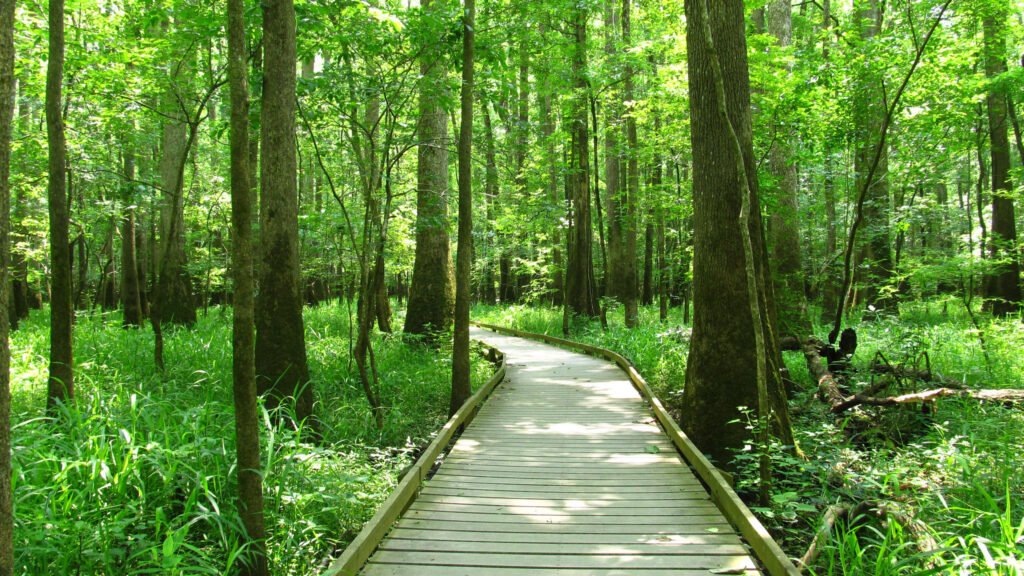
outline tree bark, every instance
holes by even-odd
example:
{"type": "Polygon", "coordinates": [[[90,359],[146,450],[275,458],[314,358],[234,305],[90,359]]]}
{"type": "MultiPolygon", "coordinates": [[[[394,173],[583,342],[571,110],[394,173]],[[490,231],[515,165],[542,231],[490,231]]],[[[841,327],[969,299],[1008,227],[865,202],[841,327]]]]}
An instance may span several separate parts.
{"type": "Polygon", "coordinates": [[[73,318],[72,259],[69,241],[69,213],[67,187],[66,148],[62,107],[62,93],[64,54],[64,0],[51,0],[49,4],[49,57],[47,65],[46,94],[45,108],[48,140],[48,194],[50,230],[51,300],[50,331],[50,358],[47,400],[47,412],[56,416],[58,404],[71,402],[74,397],[72,327],[73,318]]]}
{"type": "Polygon", "coordinates": [[[570,226],[567,255],[568,259],[563,327],[563,332],[568,333],[570,320],[573,315],[597,318],[599,311],[593,274],[592,253],[592,227],[590,215],[590,201],[588,147],[588,124],[587,120],[588,86],[584,74],[587,66],[586,45],[587,12],[585,5],[577,4],[572,17],[572,27],[575,43],[572,61],[572,76],[576,93],[573,103],[571,122],[572,147],[568,180],[570,203],[570,226]]]}
{"type": "MultiPolygon", "coordinates": [[[[608,101],[604,107],[605,126],[604,133],[604,172],[605,176],[604,197],[604,219],[607,223],[605,277],[605,295],[622,301],[626,291],[623,267],[624,233],[623,227],[625,198],[622,198],[622,181],[619,138],[622,127],[622,101],[625,97],[618,91],[617,82],[608,87],[608,101]]],[[[619,10],[616,0],[605,0],[604,17],[604,49],[606,57],[609,61],[616,62],[620,57],[616,49],[616,45],[620,31],[619,10]]],[[[597,172],[600,166],[595,156],[593,170],[597,172]]],[[[595,119],[595,151],[597,147],[596,137],[599,133],[595,119]]]]}
{"type": "MultiPolygon", "coordinates": [[[[769,154],[769,168],[777,183],[776,208],[770,219],[771,247],[774,266],[776,292],[778,296],[779,330],[781,335],[808,336],[811,332],[811,326],[804,289],[804,275],[800,237],[797,170],[794,157],[792,130],[785,125],[776,127],[778,133],[769,154]]],[[[792,45],[791,0],[775,0],[766,7],[766,21],[768,33],[774,37],[779,47],[784,49],[792,45]]],[[[790,75],[793,68],[787,64],[784,71],[790,75]]]]}
{"type": "Polygon", "coordinates": [[[483,112],[484,132],[485,172],[485,193],[487,233],[486,253],[483,257],[483,265],[481,298],[484,303],[494,305],[497,301],[498,294],[495,288],[495,282],[494,269],[495,265],[493,253],[501,250],[500,246],[495,246],[496,234],[494,233],[495,209],[499,191],[498,184],[498,172],[495,148],[493,127],[488,103],[481,101],[481,107],[483,112]]]}
{"type": "Polygon", "coordinates": [[[267,408],[273,410],[289,398],[294,399],[295,418],[301,422],[313,416],[313,390],[310,384],[304,336],[298,240],[295,127],[296,56],[295,15],[293,0],[268,0],[263,3],[264,84],[261,115],[261,215],[259,284],[260,290],[255,309],[256,339],[255,343],[257,390],[266,397],[267,408]]]}
{"type": "Polygon", "coordinates": [[[453,368],[449,415],[454,415],[471,395],[469,347],[470,277],[472,262],[472,146],[473,110],[475,0],[464,0],[461,114],[458,154],[459,217],[458,231],[455,328],[453,346],[453,368]]]}
{"type": "Polygon", "coordinates": [[[191,275],[187,269],[188,265],[185,234],[183,165],[186,161],[189,128],[187,119],[181,118],[183,114],[176,93],[186,93],[193,66],[181,62],[170,73],[171,88],[163,96],[165,114],[172,117],[164,120],[159,170],[162,193],[160,220],[160,240],[157,246],[157,259],[156,263],[159,301],[154,304],[159,308],[160,321],[166,323],[192,325],[196,320],[196,314],[191,275]]]}
{"type": "Polygon", "coordinates": [[[235,411],[236,452],[238,476],[238,507],[248,540],[241,572],[243,576],[269,576],[269,569],[266,553],[259,431],[260,423],[257,400],[255,363],[253,249],[252,234],[253,206],[249,176],[249,111],[246,51],[246,31],[243,0],[229,0],[227,9],[228,65],[231,107],[230,124],[232,227],[231,273],[234,284],[233,305],[233,395],[235,411]]]}
{"type": "MultiPolygon", "coordinates": [[[[887,103],[881,88],[883,80],[875,65],[869,62],[856,82],[854,96],[855,139],[857,143],[855,160],[856,190],[866,190],[863,206],[864,236],[860,260],[867,265],[867,284],[864,288],[865,304],[880,310],[891,304],[891,299],[884,288],[893,276],[889,219],[888,147],[883,145],[871,183],[867,181],[885,121],[887,103]]],[[[883,7],[880,0],[856,0],[854,17],[858,19],[859,40],[869,46],[880,33],[883,16],[883,7]]],[[[866,53],[870,59],[871,48],[867,46],[866,53]]]]}
{"type": "Polygon", "coordinates": [[[11,576],[14,571],[12,474],[11,455],[12,451],[10,417],[11,400],[10,379],[9,310],[10,260],[10,187],[9,180],[15,83],[14,70],[15,56],[13,35],[15,20],[15,0],[1,0],[0,5],[0,576],[11,576]]]}
{"type": "Polygon", "coordinates": [[[140,293],[136,222],[135,195],[135,158],[134,143],[129,137],[124,146],[123,161],[125,180],[122,186],[121,255],[121,299],[123,311],[122,323],[124,327],[141,327],[143,319],[142,303],[140,293]]]}
{"type": "MultiPolygon", "coordinates": [[[[758,353],[767,365],[768,402],[774,414],[772,425],[783,444],[791,444],[786,398],[774,362],[777,345],[771,320],[774,315],[768,295],[766,256],[759,210],[750,210],[748,225],[751,257],[759,295],[760,323],[745,311],[751,309],[747,275],[738,263],[745,261],[744,239],[736,220],[743,203],[742,190],[750,191],[749,206],[758,207],[756,167],[753,155],[743,4],[741,0],[729,0],[711,3],[708,26],[718,53],[729,122],[721,122],[705,26],[692,26],[687,30],[688,68],[690,80],[690,111],[692,126],[694,221],[694,318],[685,389],[680,406],[685,430],[697,445],[722,466],[728,466],[733,453],[749,440],[749,431],[734,422],[743,418],[740,408],[758,406],[758,353]],[[743,163],[747,183],[741,182],[736,163],[743,163]],[[756,342],[763,338],[765,348],[759,351],[756,342]],[[729,131],[735,130],[736,145],[729,131]],[[736,158],[738,148],[743,157],[736,158]]],[[[702,22],[700,0],[686,3],[687,22],[702,22]]]]}
{"type": "MultiPolygon", "coordinates": [[[[422,53],[418,127],[417,202],[415,259],[404,332],[426,336],[446,332],[452,325],[454,311],[454,282],[450,249],[448,207],[448,115],[441,103],[445,101],[447,91],[445,61],[433,37],[430,44],[422,53]]],[[[441,0],[426,0],[422,5],[425,16],[445,11],[445,2],[441,0]]]]}
{"type": "Polygon", "coordinates": [[[620,263],[622,277],[623,299],[625,311],[625,324],[629,329],[638,326],[639,322],[637,272],[637,210],[639,191],[638,149],[636,120],[632,109],[634,98],[634,73],[629,52],[631,48],[631,0],[623,0],[621,17],[624,66],[624,99],[628,103],[625,116],[626,148],[624,152],[626,160],[626,186],[625,209],[622,228],[624,237],[622,259],[620,263]]]}
{"type": "MultiPolygon", "coordinates": [[[[988,245],[990,260],[998,266],[997,270],[988,277],[986,294],[992,313],[997,316],[1006,316],[1019,310],[1021,299],[1019,255],[1016,246],[1017,234],[1012,193],[1013,189],[1010,173],[1010,147],[1008,137],[1007,97],[1003,89],[991,83],[986,99],[988,118],[991,165],[992,210],[991,233],[988,245]]],[[[1000,0],[991,6],[986,6],[983,22],[984,45],[983,54],[986,77],[990,80],[1006,72],[1006,23],[1009,13],[1009,0],[1000,0]]]]}

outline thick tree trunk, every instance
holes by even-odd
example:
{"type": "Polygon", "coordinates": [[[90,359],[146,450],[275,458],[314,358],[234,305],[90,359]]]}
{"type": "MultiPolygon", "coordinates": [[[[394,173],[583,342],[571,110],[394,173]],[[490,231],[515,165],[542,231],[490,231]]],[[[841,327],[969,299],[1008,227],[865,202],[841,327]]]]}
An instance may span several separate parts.
{"type": "Polygon", "coordinates": [[[13,529],[13,514],[10,410],[11,406],[9,330],[10,326],[8,293],[7,289],[10,283],[9,265],[10,243],[10,187],[9,183],[13,114],[15,91],[14,67],[15,57],[13,35],[15,19],[15,0],[1,0],[0,5],[0,576],[11,576],[14,572],[13,529]]]}
{"type": "MultiPolygon", "coordinates": [[[[772,261],[774,265],[776,293],[778,297],[779,329],[781,335],[807,336],[812,332],[804,289],[804,275],[800,237],[797,170],[794,157],[791,129],[784,125],[776,128],[779,132],[769,154],[769,168],[777,183],[776,208],[770,219],[772,261]]],[[[766,7],[766,21],[768,33],[774,37],[780,47],[785,48],[792,45],[791,0],[775,0],[766,7]]],[[[791,73],[791,67],[787,66],[787,73],[791,73]]]]}
{"type": "Polygon", "coordinates": [[[458,154],[459,217],[458,232],[455,324],[454,330],[452,384],[450,400],[449,415],[454,415],[471,395],[469,352],[470,275],[472,264],[472,148],[473,110],[475,0],[464,0],[461,114],[458,154]]]}
{"type": "MultiPolygon", "coordinates": [[[[1007,97],[1004,90],[992,83],[986,98],[988,118],[991,163],[992,211],[991,234],[988,247],[990,259],[998,264],[998,270],[987,278],[986,295],[993,315],[1004,316],[1018,312],[1021,299],[1019,254],[1016,247],[1016,223],[1012,193],[1013,189],[1010,173],[1010,147],[1008,137],[1007,97]]],[[[990,7],[984,17],[984,66],[987,79],[992,79],[1006,72],[1006,23],[1009,12],[1009,0],[1001,0],[990,7]]]]}
{"type": "MultiPolygon", "coordinates": [[[[445,60],[437,50],[428,48],[422,52],[418,128],[417,205],[415,259],[411,288],[404,329],[407,333],[426,335],[445,332],[451,327],[454,311],[454,282],[450,249],[448,209],[448,115],[442,104],[447,98],[445,60]]],[[[428,0],[422,4],[426,14],[437,12],[435,2],[443,11],[444,3],[440,0],[428,0]]]]}
{"type": "Polygon", "coordinates": [[[236,451],[239,494],[238,498],[239,512],[248,538],[244,560],[241,564],[241,576],[269,576],[269,569],[266,553],[259,431],[260,421],[257,400],[255,365],[253,250],[252,227],[254,206],[249,180],[249,111],[246,54],[246,35],[243,0],[228,0],[227,24],[229,59],[228,66],[231,106],[230,122],[232,230],[231,273],[234,284],[233,303],[233,395],[235,410],[236,451]]]}
{"type": "Polygon", "coordinates": [[[294,5],[292,0],[268,0],[263,3],[263,43],[265,55],[264,86],[261,115],[261,183],[259,295],[255,303],[257,391],[265,395],[268,409],[276,409],[285,399],[293,398],[296,420],[303,421],[313,416],[313,391],[310,385],[303,326],[298,233],[295,130],[296,50],[294,5]]]}
{"type": "Polygon", "coordinates": [[[64,56],[64,0],[51,0],[49,4],[49,57],[47,65],[46,96],[45,106],[48,142],[48,196],[50,227],[51,307],[50,322],[50,357],[47,399],[47,410],[52,415],[56,415],[58,403],[69,403],[74,397],[72,326],[74,312],[72,298],[72,258],[69,241],[69,212],[67,188],[66,148],[62,107],[62,91],[64,56]]]}
{"type": "MultiPolygon", "coordinates": [[[[758,406],[757,371],[758,357],[755,330],[763,333],[768,379],[768,401],[774,414],[772,426],[784,444],[791,443],[786,400],[775,362],[776,341],[770,322],[774,316],[768,290],[766,255],[758,209],[750,211],[748,227],[755,277],[761,297],[761,325],[755,325],[751,313],[740,312],[751,309],[746,272],[739,265],[722,266],[722,262],[745,262],[744,243],[736,218],[743,203],[741,189],[750,190],[750,206],[758,206],[756,169],[753,154],[743,4],[741,0],[709,3],[710,28],[721,66],[729,123],[720,121],[707,38],[702,26],[691,26],[687,33],[688,63],[692,130],[694,215],[694,298],[695,310],[686,384],[680,407],[686,432],[718,465],[727,467],[734,451],[749,440],[749,431],[734,422],[744,419],[739,408],[758,406]],[[747,184],[743,186],[736,168],[739,160],[745,168],[747,184]],[[736,159],[736,145],[728,125],[732,125],[744,158],[736,159]]],[[[701,22],[701,8],[694,2],[686,2],[687,21],[701,22]]]]}
{"type": "MultiPolygon", "coordinates": [[[[185,232],[183,166],[186,160],[189,127],[186,120],[180,118],[183,113],[173,93],[169,92],[164,95],[164,112],[173,118],[164,120],[159,170],[161,186],[163,190],[160,218],[160,241],[157,247],[158,258],[156,263],[159,301],[155,304],[159,310],[161,322],[166,323],[191,325],[196,321],[196,314],[191,275],[188,271],[185,232]]],[[[183,86],[193,80],[188,76],[192,66],[183,65],[180,72],[171,74],[171,82],[183,86]]]]}
{"type": "Polygon", "coordinates": [[[593,274],[592,251],[592,227],[590,215],[590,170],[588,158],[587,83],[584,75],[586,68],[586,38],[587,12],[584,5],[578,4],[574,10],[572,25],[575,43],[572,65],[572,76],[576,92],[571,119],[571,130],[572,146],[568,181],[570,201],[570,226],[567,255],[568,259],[563,327],[563,332],[568,333],[570,320],[573,315],[591,317],[598,317],[599,311],[593,274]]]}

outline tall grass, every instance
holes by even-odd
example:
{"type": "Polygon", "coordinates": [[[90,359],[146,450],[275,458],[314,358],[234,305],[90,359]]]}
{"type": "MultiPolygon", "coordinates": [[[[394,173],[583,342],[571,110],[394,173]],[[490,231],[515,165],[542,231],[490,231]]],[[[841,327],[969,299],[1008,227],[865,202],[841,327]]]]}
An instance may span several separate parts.
{"type": "MultiPolygon", "coordinates": [[[[159,376],[152,364],[152,333],[148,330],[123,330],[118,315],[84,314],[77,318],[75,332],[77,400],[53,420],[44,416],[48,340],[46,311],[36,312],[12,338],[14,476],[16,573],[26,574],[231,574],[237,566],[243,530],[235,507],[233,407],[231,393],[230,310],[214,309],[191,329],[170,329],[166,342],[167,373],[159,376]]],[[[297,430],[274,424],[264,411],[262,436],[269,551],[274,574],[311,574],[353,537],[396,483],[399,473],[446,418],[450,380],[450,351],[439,352],[389,336],[374,340],[387,414],[384,430],[377,430],[348,360],[347,315],[338,305],[306,310],[307,344],[324,441],[315,445],[303,442],[297,430]]],[[[485,362],[473,362],[477,383],[491,372],[485,362]]]]}

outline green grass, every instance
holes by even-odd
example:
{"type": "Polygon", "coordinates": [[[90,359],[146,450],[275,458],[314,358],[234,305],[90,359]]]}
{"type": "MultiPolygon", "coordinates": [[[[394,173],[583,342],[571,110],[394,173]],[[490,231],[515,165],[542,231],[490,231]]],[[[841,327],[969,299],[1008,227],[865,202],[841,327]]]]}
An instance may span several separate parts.
{"type": "MultiPolygon", "coordinates": [[[[813,386],[801,353],[784,354],[792,375],[807,389],[790,400],[795,432],[805,458],[778,449],[773,453],[775,481],[772,507],[754,508],[791,557],[802,557],[826,509],[837,502],[882,501],[899,516],[915,518],[914,530],[878,518],[838,527],[813,569],[814,574],[858,576],[862,575],[983,574],[1014,576],[1024,574],[1024,416],[1021,410],[952,399],[939,402],[934,413],[923,416],[919,408],[861,408],[848,420],[835,419],[813,396],[813,386]],[[882,426],[861,430],[856,427],[869,418],[882,426]]],[[[854,364],[864,369],[879,350],[893,362],[922,361],[926,351],[933,370],[977,388],[1024,388],[1024,332],[1018,319],[996,320],[982,318],[981,337],[956,300],[905,304],[900,316],[855,323],[860,341],[854,364]]],[[[684,385],[689,333],[675,309],[668,323],[658,323],[656,309],[642,307],[640,328],[624,328],[621,307],[608,310],[609,330],[602,330],[597,322],[579,322],[572,327],[572,339],[612,349],[630,358],[669,406],[684,385]]],[[[479,306],[473,309],[475,320],[561,336],[561,309],[520,306],[502,308],[479,306]]],[[[747,458],[752,470],[737,477],[740,488],[753,485],[757,458],[747,458]]],[[[815,331],[822,337],[829,329],[819,326],[815,331]]]]}
{"type": "MultiPolygon", "coordinates": [[[[75,331],[77,401],[54,422],[44,416],[49,324],[45,311],[37,311],[12,337],[12,365],[16,574],[231,574],[240,550],[240,522],[235,508],[233,407],[231,393],[230,310],[214,309],[193,328],[169,330],[165,354],[168,371],[162,377],[153,370],[151,330],[121,330],[118,315],[87,314],[78,316],[75,331]]],[[[272,425],[265,413],[262,435],[269,551],[274,573],[302,575],[315,573],[354,536],[396,484],[398,475],[446,418],[450,377],[450,350],[440,352],[393,337],[379,337],[374,342],[387,410],[384,430],[377,431],[357,380],[348,364],[348,320],[344,307],[329,305],[306,310],[307,347],[324,441],[317,445],[302,442],[296,430],[272,425]]],[[[493,370],[486,362],[474,361],[474,384],[483,382],[493,370]]]]}

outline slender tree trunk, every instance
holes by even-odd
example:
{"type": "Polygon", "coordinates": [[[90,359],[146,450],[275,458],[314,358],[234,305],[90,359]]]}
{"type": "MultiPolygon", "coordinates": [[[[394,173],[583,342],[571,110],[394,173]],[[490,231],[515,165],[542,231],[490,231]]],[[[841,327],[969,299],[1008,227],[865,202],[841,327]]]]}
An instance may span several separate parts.
{"type": "MultiPolygon", "coordinates": [[[[27,317],[34,297],[33,292],[28,283],[28,266],[24,251],[20,249],[14,249],[11,254],[12,295],[14,315],[9,318],[11,330],[15,329],[19,321],[27,317]]],[[[24,191],[13,190],[11,225],[12,243],[27,242],[28,238],[27,231],[22,223],[27,211],[24,191]]],[[[31,129],[31,107],[26,91],[24,82],[19,82],[18,87],[18,122],[19,136],[24,137],[28,135],[31,129]]]]}
{"type": "Polygon", "coordinates": [[[486,247],[488,253],[484,256],[481,297],[484,303],[494,305],[497,301],[497,293],[495,289],[494,263],[492,254],[495,250],[500,251],[501,247],[495,245],[494,223],[495,219],[495,212],[494,208],[497,201],[499,191],[498,182],[498,172],[494,140],[494,134],[489,107],[487,103],[482,100],[481,105],[483,113],[484,128],[485,174],[485,192],[487,235],[488,241],[486,247]]]}
{"type": "Polygon", "coordinates": [[[719,466],[728,466],[733,452],[749,440],[749,430],[735,422],[742,419],[740,406],[755,407],[764,395],[758,393],[758,364],[766,364],[768,400],[774,413],[773,426],[785,445],[791,440],[785,394],[768,350],[777,350],[771,319],[768,273],[759,210],[750,210],[747,224],[755,285],[760,294],[754,301],[761,312],[756,319],[740,310],[752,310],[747,274],[738,266],[723,266],[721,262],[743,262],[748,260],[740,227],[735,223],[744,203],[743,190],[749,194],[749,206],[758,207],[756,167],[753,155],[743,4],[741,0],[714,1],[707,12],[695,5],[706,0],[686,2],[687,22],[703,23],[702,12],[710,16],[706,26],[694,25],[687,30],[688,68],[690,80],[690,114],[692,125],[694,220],[694,323],[687,367],[687,378],[681,405],[685,431],[719,466]],[[711,30],[721,71],[728,122],[721,120],[709,45],[705,30],[711,30]],[[746,182],[741,182],[737,164],[743,165],[746,182]],[[763,339],[763,350],[756,346],[763,339]]]}
{"type": "Polygon", "coordinates": [[[572,22],[575,44],[572,62],[572,77],[576,94],[574,99],[571,126],[572,147],[569,180],[570,202],[570,224],[566,286],[566,298],[563,319],[563,332],[568,334],[571,316],[597,317],[599,313],[593,270],[592,253],[592,225],[590,215],[590,201],[588,147],[588,121],[587,117],[588,87],[584,73],[587,66],[586,44],[587,12],[584,5],[578,3],[574,10],[572,22]]]}
{"type": "MultiPolygon", "coordinates": [[[[445,60],[435,47],[436,41],[431,37],[430,45],[422,52],[418,128],[417,203],[415,260],[404,330],[408,333],[426,335],[446,332],[452,324],[454,310],[454,282],[450,249],[448,209],[448,115],[443,105],[447,95],[445,60]]],[[[443,13],[446,7],[443,0],[426,0],[422,5],[425,14],[443,13]]]]}
{"type": "MultiPolygon", "coordinates": [[[[605,104],[604,157],[605,176],[604,197],[604,219],[607,224],[606,246],[605,295],[623,301],[626,293],[624,265],[624,209],[625,199],[621,193],[622,183],[619,137],[622,128],[621,123],[623,114],[621,102],[626,97],[617,89],[617,84],[613,84],[609,89],[609,101],[605,104]]],[[[616,61],[621,58],[616,48],[620,26],[617,2],[613,0],[605,0],[604,17],[604,50],[607,58],[611,61],[616,61]]],[[[596,175],[600,165],[595,157],[593,168],[596,175]]],[[[594,130],[595,138],[599,135],[598,128],[595,120],[594,130]]],[[[598,146],[595,140],[595,154],[598,146]]]]}
{"type": "Polygon", "coordinates": [[[67,403],[74,399],[72,328],[73,315],[72,272],[72,258],[69,241],[69,212],[67,188],[66,149],[62,108],[62,91],[64,56],[64,0],[51,0],[49,4],[49,57],[47,65],[46,96],[46,114],[49,174],[48,193],[50,228],[51,300],[50,337],[50,357],[47,406],[49,414],[57,414],[57,403],[67,403]]]}
{"type": "Polygon", "coordinates": [[[246,31],[243,0],[229,0],[227,22],[228,46],[228,67],[231,107],[230,123],[232,227],[231,272],[234,285],[233,302],[233,395],[235,410],[236,451],[238,478],[238,506],[248,540],[245,557],[241,567],[242,576],[269,576],[269,570],[266,553],[259,431],[260,423],[257,401],[255,361],[253,250],[252,233],[253,205],[249,177],[249,110],[246,53],[246,31]]]}
{"type": "MultiPolygon", "coordinates": [[[[992,313],[997,316],[1005,316],[1018,312],[1021,303],[1020,262],[1017,247],[1016,221],[1012,193],[1013,187],[1010,175],[1010,146],[1008,138],[1008,127],[1007,98],[1004,90],[992,83],[986,98],[988,118],[991,165],[992,213],[991,233],[988,245],[990,260],[997,263],[998,269],[987,278],[988,288],[986,294],[992,313]]],[[[1006,72],[1006,23],[1009,12],[1009,0],[1000,0],[991,6],[986,6],[983,24],[984,36],[984,66],[987,79],[992,79],[1006,72]]]]}
{"type": "Polygon", "coordinates": [[[10,239],[10,188],[9,181],[13,111],[15,92],[14,66],[15,58],[13,35],[15,19],[15,0],[1,0],[0,5],[0,576],[12,576],[14,568],[13,533],[13,514],[10,410],[11,406],[9,329],[10,325],[8,300],[10,239]]]}
{"type": "Polygon", "coordinates": [[[313,416],[313,392],[309,376],[303,327],[297,213],[295,123],[296,57],[295,16],[293,0],[268,0],[263,3],[264,86],[261,115],[261,190],[259,291],[255,312],[256,337],[255,341],[257,390],[265,396],[268,409],[277,408],[285,399],[294,398],[295,417],[301,422],[313,416]]]}
{"type": "Polygon", "coordinates": [[[123,311],[123,327],[138,327],[142,325],[143,315],[140,293],[137,241],[135,198],[135,158],[134,143],[129,138],[124,147],[124,166],[125,182],[122,189],[121,264],[121,299],[123,311]]]}
{"type": "Polygon", "coordinates": [[[459,211],[456,286],[455,327],[453,347],[453,368],[449,415],[453,415],[471,395],[469,352],[470,275],[472,264],[472,140],[473,118],[475,0],[464,0],[463,45],[460,131],[458,147],[458,165],[459,211]]]}
{"type": "MultiPolygon", "coordinates": [[[[637,133],[636,120],[632,109],[627,109],[625,120],[626,144],[626,193],[622,227],[624,237],[622,258],[620,264],[622,276],[622,294],[625,310],[625,325],[630,328],[635,327],[639,324],[637,273],[637,207],[639,199],[639,178],[637,133]]],[[[631,103],[634,99],[634,74],[629,52],[631,45],[631,0],[623,0],[621,16],[624,65],[624,100],[631,103]]]]}
{"type": "MultiPolygon", "coordinates": [[[[783,125],[776,128],[779,132],[769,154],[769,168],[778,184],[776,208],[770,219],[771,254],[774,265],[776,293],[779,297],[779,324],[780,334],[803,338],[811,335],[811,326],[804,288],[804,275],[800,237],[797,169],[793,152],[793,136],[788,126],[783,125]]],[[[766,21],[768,33],[775,38],[778,46],[784,49],[792,45],[791,0],[775,0],[766,7],[766,21]]],[[[786,64],[786,73],[791,75],[792,67],[786,64]]]]}

